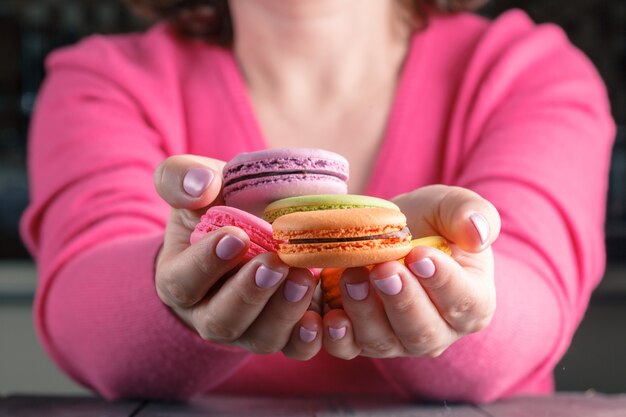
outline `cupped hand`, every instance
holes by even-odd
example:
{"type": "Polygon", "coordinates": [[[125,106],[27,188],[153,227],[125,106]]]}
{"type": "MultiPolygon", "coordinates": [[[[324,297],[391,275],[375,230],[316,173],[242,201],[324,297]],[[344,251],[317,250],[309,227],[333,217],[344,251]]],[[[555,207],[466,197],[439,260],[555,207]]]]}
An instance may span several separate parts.
{"type": "Polygon", "coordinates": [[[395,261],[377,265],[373,268],[353,268],[345,271],[340,282],[344,309],[330,310],[324,317],[323,347],[334,356],[347,359],[360,355],[369,357],[438,356],[456,341],[464,335],[482,330],[491,322],[496,306],[493,253],[490,247],[500,232],[500,218],[494,206],[474,192],[464,188],[437,185],[425,187],[399,196],[393,200],[405,214],[414,238],[440,234],[451,243],[452,257],[431,247],[416,247],[405,257],[405,265],[395,261]]]}
{"type": "Polygon", "coordinates": [[[172,208],[164,236],[164,243],[156,261],[155,283],[158,296],[186,325],[197,332],[203,339],[218,344],[241,347],[251,352],[264,354],[282,351],[289,357],[304,360],[314,356],[321,348],[322,319],[318,313],[308,309],[318,281],[308,269],[289,268],[273,253],[261,254],[246,263],[242,262],[251,241],[244,231],[235,227],[225,227],[209,233],[193,244],[188,243],[190,236],[201,215],[212,205],[223,204],[221,193],[223,161],[188,155],[181,155],[168,158],[160,164],[155,172],[155,185],[159,194],[172,208]]]}

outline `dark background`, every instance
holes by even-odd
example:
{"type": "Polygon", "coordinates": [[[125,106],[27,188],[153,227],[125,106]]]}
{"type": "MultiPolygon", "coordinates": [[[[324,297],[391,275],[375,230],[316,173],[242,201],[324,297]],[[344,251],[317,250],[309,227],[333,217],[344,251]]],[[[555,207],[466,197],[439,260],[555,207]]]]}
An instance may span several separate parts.
{"type": "MultiPolygon", "coordinates": [[[[605,279],[593,296],[586,316],[567,354],[555,370],[558,390],[580,390],[593,389],[606,392],[626,392],[626,342],[624,338],[626,311],[626,0],[493,0],[479,12],[487,17],[494,17],[511,8],[524,9],[536,23],[552,22],[562,26],[574,44],[589,56],[606,82],[618,128],[611,167],[606,226],[608,265],[605,279]]],[[[29,259],[18,235],[17,224],[28,199],[25,158],[28,123],[39,86],[44,76],[43,59],[50,50],[73,42],[92,33],[113,33],[142,30],[146,25],[129,14],[119,0],[0,0],[0,264],[29,259]]]]}

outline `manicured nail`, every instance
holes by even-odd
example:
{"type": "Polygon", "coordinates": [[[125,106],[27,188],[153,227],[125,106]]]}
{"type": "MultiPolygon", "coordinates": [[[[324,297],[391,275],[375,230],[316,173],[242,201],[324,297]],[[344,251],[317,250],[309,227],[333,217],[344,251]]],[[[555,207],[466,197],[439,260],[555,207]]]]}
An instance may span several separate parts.
{"type": "Polygon", "coordinates": [[[395,274],[387,278],[374,280],[374,283],[379,290],[383,293],[387,295],[396,295],[401,291],[402,287],[402,280],[398,274],[395,274]]]}
{"type": "Polygon", "coordinates": [[[409,269],[416,275],[422,278],[428,278],[432,277],[435,273],[435,266],[431,259],[427,258],[422,259],[417,261],[409,265],[409,269]]]}
{"type": "Polygon", "coordinates": [[[216,253],[219,258],[223,260],[230,260],[234,258],[241,253],[241,252],[245,247],[245,243],[240,239],[235,236],[231,235],[225,235],[218,243],[216,246],[216,253]]]}
{"type": "Polygon", "coordinates": [[[363,300],[368,296],[369,290],[369,285],[366,281],[362,283],[352,284],[346,283],[346,288],[348,293],[351,298],[357,301],[363,300]]]}
{"type": "Polygon", "coordinates": [[[286,281],[284,289],[284,295],[287,300],[294,303],[300,301],[304,296],[308,290],[308,286],[298,284],[292,281],[286,281]]]}
{"type": "Polygon", "coordinates": [[[301,326],[299,330],[299,335],[301,340],[307,343],[311,343],[315,339],[317,335],[317,331],[311,330],[306,329],[305,327],[301,326]]]}
{"type": "Polygon", "coordinates": [[[474,226],[478,233],[480,238],[481,244],[484,245],[488,241],[490,229],[489,224],[485,218],[485,217],[478,213],[474,213],[470,216],[470,220],[474,226]]]}
{"type": "Polygon", "coordinates": [[[193,197],[198,197],[205,191],[208,186],[212,181],[214,177],[214,173],[210,169],[202,168],[191,168],[185,175],[183,182],[183,188],[187,194],[193,197]]]}
{"type": "Polygon", "coordinates": [[[346,327],[345,326],[338,328],[328,327],[328,331],[329,337],[333,340],[339,340],[343,338],[345,336],[346,332],[346,327]]]}
{"type": "Polygon", "coordinates": [[[265,289],[269,288],[273,286],[280,281],[283,276],[283,273],[271,269],[263,265],[261,265],[257,270],[255,276],[255,282],[258,287],[265,289]]]}

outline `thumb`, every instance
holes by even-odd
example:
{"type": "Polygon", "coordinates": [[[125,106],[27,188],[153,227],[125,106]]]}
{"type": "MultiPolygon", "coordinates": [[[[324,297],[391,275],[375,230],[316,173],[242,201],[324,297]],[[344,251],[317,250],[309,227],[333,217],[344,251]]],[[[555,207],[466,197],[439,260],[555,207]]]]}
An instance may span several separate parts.
{"type": "Polygon", "coordinates": [[[481,252],[495,241],[500,231],[501,223],[499,214],[494,206],[475,192],[465,188],[441,185],[434,185],[421,188],[409,193],[398,196],[393,199],[407,217],[408,226],[415,238],[432,235],[441,235],[465,251],[474,253],[481,252]]]}
{"type": "Polygon", "coordinates": [[[192,155],[176,155],[166,159],[159,164],[154,173],[154,181],[157,192],[171,207],[180,209],[199,210],[213,204],[223,204],[221,193],[222,185],[222,170],[225,162],[215,159],[192,155]]]}

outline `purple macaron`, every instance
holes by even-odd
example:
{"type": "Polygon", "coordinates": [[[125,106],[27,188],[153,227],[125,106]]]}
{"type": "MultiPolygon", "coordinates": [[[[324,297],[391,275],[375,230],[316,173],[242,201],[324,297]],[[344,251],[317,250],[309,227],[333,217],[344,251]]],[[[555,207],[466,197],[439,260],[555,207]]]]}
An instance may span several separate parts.
{"type": "Polygon", "coordinates": [[[262,218],[265,207],[272,202],[284,198],[303,195],[320,194],[346,194],[349,169],[349,163],[343,156],[326,150],[307,148],[281,148],[240,154],[236,156],[225,165],[223,172],[224,185],[223,196],[227,205],[241,209],[258,216],[262,218]]]}

